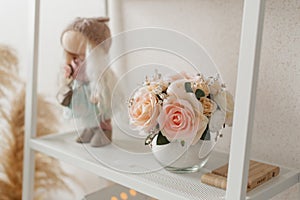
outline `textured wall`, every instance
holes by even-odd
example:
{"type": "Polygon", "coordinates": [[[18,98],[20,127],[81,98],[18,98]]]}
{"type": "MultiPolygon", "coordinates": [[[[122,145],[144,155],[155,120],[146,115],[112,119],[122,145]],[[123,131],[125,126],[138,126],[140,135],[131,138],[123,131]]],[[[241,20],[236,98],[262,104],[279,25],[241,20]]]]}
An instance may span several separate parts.
{"type": "MultiPolygon", "coordinates": [[[[252,157],[299,169],[300,165],[300,122],[300,92],[299,88],[300,80],[300,0],[266,0],[266,11],[262,50],[261,63],[258,85],[255,120],[252,149],[252,157]]],[[[148,26],[164,27],[179,31],[193,38],[203,45],[217,64],[225,81],[231,92],[235,93],[239,44],[243,5],[241,0],[228,0],[224,1],[216,0],[171,0],[167,1],[149,0],[129,0],[123,1],[122,10],[123,26],[124,30],[148,26]]],[[[300,195],[299,184],[288,192],[281,194],[273,199],[299,199],[300,195]]],[[[225,136],[218,146],[218,150],[228,151],[230,143],[230,129],[224,131],[225,136]]],[[[140,62],[129,62],[133,65],[140,62]]]]}

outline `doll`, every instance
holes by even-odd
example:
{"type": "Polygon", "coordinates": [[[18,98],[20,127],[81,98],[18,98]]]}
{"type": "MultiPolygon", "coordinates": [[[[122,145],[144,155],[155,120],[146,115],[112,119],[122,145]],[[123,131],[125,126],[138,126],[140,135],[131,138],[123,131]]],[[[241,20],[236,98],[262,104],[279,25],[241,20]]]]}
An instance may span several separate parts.
{"type": "Polygon", "coordinates": [[[94,147],[100,147],[109,144],[111,141],[112,135],[110,99],[114,77],[114,73],[109,69],[105,70],[107,62],[105,58],[108,54],[111,43],[109,39],[111,35],[110,30],[106,24],[108,18],[101,17],[99,18],[77,18],[62,32],[61,39],[61,44],[64,50],[65,56],[65,63],[64,68],[65,74],[64,87],[58,94],[58,98],[61,104],[68,108],[69,113],[71,110],[73,116],[83,122],[85,127],[79,136],[76,141],[80,143],[89,143],[94,147]],[[98,44],[102,44],[96,48],[95,48],[98,44]],[[92,54],[89,53],[93,50],[92,54]]]}

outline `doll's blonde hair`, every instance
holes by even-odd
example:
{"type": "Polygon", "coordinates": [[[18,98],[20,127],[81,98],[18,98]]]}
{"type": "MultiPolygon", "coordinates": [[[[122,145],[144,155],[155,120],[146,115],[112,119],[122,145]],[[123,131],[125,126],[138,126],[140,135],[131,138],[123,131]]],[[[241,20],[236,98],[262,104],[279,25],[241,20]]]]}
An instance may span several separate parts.
{"type": "MultiPolygon", "coordinates": [[[[88,18],[81,18],[77,17],[71,24],[69,24],[66,28],[61,35],[61,43],[64,34],[69,31],[74,31],[79,33],[83,35],[87,42],[86,49],[86,72],[90,82],[92,92],[92,96],[95,96],[98,100],[98,107],[101,115],[108,119],[111,115],[111,99],[112,91],[114,87],[116,82],[116,78],[115,74],[107,64],[107,59],[104,59],[104,57],[108,57],[111,44],[111,33],[109,28],[106,23],[110,20],[106,17],[88,18]]],[[[68,53],[66,52],[66,58],[67,60],[68,53]]]]}

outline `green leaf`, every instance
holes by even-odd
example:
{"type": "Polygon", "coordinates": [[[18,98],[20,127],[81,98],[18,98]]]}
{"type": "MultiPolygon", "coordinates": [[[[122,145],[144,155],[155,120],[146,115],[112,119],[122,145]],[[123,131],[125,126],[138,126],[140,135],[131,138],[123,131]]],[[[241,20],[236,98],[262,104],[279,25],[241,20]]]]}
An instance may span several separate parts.
{"type": "Polygon", "coordinates": [[[185,143],[184,139],[183,141],[182,139],[181,142],[180,142],[182,147],[184,147],[185,143]]]}
{"type": "Polygon", "coordinates": [[[158,133],[153,133],[149,135],[148,135],[146,139],[145,140],[145,145],[149,145],[153,142],[152,141],[157,134],[158,133]]]}
{"type": "Polygon", "coordinates": [[[205,97],[205,94],[203,90],[199,89],[197,89],[195,93],[197,99],[200,100],[201,97],[205,97]]]}
{"type": "Polygon", "coordinates": [[[164,136],[162,135],[161,130],[158,134],[157,139],[157,145],[163,145],[171,143],[169,142],[171,141],[167,141],[169,140],[164,136]]]}
{"type": "Polygon", "coordinates": [[[210,140],[210,131],[208,127],[208,124],[205,130],[200,139],[201,140],[210,140]]]}
{"type": "Polygon", "coordinates": [[[191,82],[185,82],[185,91],[188,93],[193,93],[192,87],[191,86],[191,82]]]}

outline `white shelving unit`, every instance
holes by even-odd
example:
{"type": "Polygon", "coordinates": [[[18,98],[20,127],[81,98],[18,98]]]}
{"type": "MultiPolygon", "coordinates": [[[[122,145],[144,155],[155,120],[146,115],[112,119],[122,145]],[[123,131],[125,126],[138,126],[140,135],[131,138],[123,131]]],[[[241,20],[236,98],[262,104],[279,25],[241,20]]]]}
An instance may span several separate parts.
{"type": "MultiPolygon", "coordinates": [[[[225,191],[220,189],[209,186],[200,182],[200,178],[202,174],[227,163],[228,159],[228,155],[218,152],[214,152],[206,166],[201,172],[181,175],[162,170],[152,173],[141,174],[123,173],[112,168],[102,165],[100,160],[111,160],[112,155],[117,155],[110,165],[120,168],[120,166],[127,171],[134,171],[139,172],[159,168],[158,164],[154,159],[151,154],[144,155],[138,159],[138,162],[127,162],[133,158],[115,149],[111,146],[107,146],[102,148],[93,148],[88,145],[82,145],[74,142],[78,133],[65,133],[49,136],[39,139],[30,140],[30,145],[32,149],[53,157],[96,174],[104,178],[138,191],[158,199],[186,199],[190,200],[205,199],[213,200],[214,199],[224,199],[225,195],[225,191]],[[99,155],[100,161],[95,158],[94,155],[99,155]]],[[[269,182],[246,194],[248,199],[266,199],[298,182],[297,171],[295,171],[281,167],[281,171],[280,175],[269,182]]],[[[131,150],[133,151],[143,147],[140,143],[134,144],[130,141],[131,150]]],[[[114,143],[122,145],[129,144],[129,141],[115,141],[114,143]]]]}
{"type": "MultiPolygon", "coordinates": [[[[36,96],[38,52],[39,26],[39,0],[31,0],[31,27],[30,40],[32,44],[30,51],[31,55],[30,70],[30,75],[27,84],[25,134],[24,165],[23,192],[23,199],[28,200],[33,199],[34,169],[34,151],[38,151],[93,173],[104,178],[133,189],[158,199],[184,199],[188,200],[205,199],[211,200],[216,199],[236,200],[243,199],[267,199],[285,190],[295,184],[299,182],[299,171],[282,167],[279,176],[246,194],[246,183],[248,174],[249,152],[251,140],[257,77],[258,73],[260,49],[262,30],[264,7],[264,0],[245,0],[239,63],[235,104],[236,106],[229,164],[229,176],[227,192],[201,183],[200,178],[203,173],[209,171],[226,163],[229,156],[218,152],[214,152],[209,161],[202,171],[194,174],[175,174],[162,170],[150,173],[127,173],[116,170],[111,166],[123,166],[123,168],[138,172],[145,169],[145,165],[152,169],[158,165],[151,154],[139,157],[141,165],[128,161],[134,159],[127,155],[123,155],[115,148],[110,145],[102,148],[93,148],[81,145],[74,142],[76,135],[75,133],[62,133],[36,139],[36,96]],[[103,164],[92,155],[101,155],[102,159],[111,160],[110,167],[103,164]],[[109,159],[113,155],[119,155],[116,160],[109,159]],[[248,118],[240,117],[241,116],[248,116],[248,118]]],[[[119,0],[106,1],[111,16],[113,17],[115,5],[119,0]]],[[[129,143],[126,141],[115,141],[116,144],[125,145],[129,143]]],[[[139,148],[139,145],[133,145],[129,145],[134,148],[139,148]]]]}

